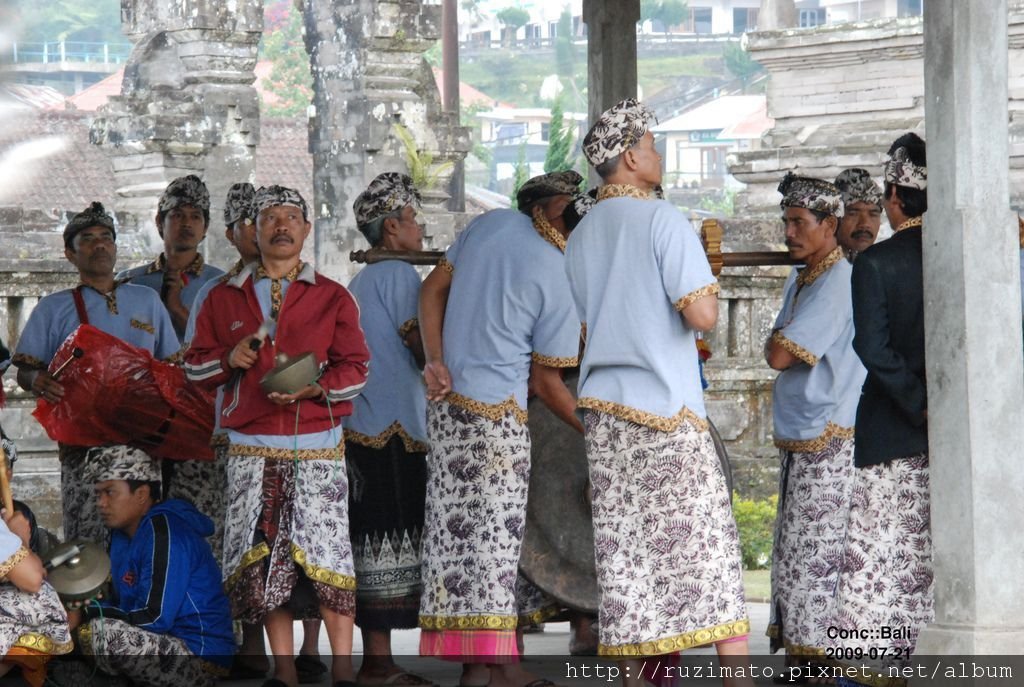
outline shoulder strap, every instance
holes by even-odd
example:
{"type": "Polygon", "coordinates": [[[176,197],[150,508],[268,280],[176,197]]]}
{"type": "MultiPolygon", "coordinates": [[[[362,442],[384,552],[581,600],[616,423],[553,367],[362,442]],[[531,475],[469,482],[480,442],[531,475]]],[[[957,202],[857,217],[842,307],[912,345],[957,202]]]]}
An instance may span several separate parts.
{"type": "Polygon", "coordinates": [[[81,324],[89,324],[89,320],[82,293],[83,286],[79,284],[72,292],[76,310],[81,324]]]}

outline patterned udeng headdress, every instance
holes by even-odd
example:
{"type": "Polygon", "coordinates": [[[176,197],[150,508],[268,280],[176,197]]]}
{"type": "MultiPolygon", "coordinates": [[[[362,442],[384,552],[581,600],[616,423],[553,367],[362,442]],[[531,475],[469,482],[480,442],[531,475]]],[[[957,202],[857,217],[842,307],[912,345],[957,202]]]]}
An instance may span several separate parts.
{"type": "Polygon", "coordinates": [[[884,180],[894,185],[925,191],[927,186],[927,167],[914,164],[910,158],[907,147],[900,147],[895,149],[884,165],[884,180]]]}
{"type": "Polygon", "coordinates": [[[841,194],[834,184],[824,180],[798,176],[789,171],[778,186],[778,190],[783,196],[780,206],[784,209],[788,207],[805,208],[809,210],[830,214],[840,218],[844,216],[844,202],[841,194]]]}
{"type": "Polygon", "coordinates": [[[882,202],[882,190],[879,186],[871,177],[867,170],[860,168],[853,168],[845,170],[838,175],[835,181],[835,185],[841,193],[844,204],[847,207],[856,202],[863,202],[880,206],[882,202]]]}
{"type": "Polygon", "coordinates": [[[651,110],[637,100],[632,98],[624,100],[603,113],[598,119],[585,137],[583,143],[583,151],[589,163],[595,167],[622,154],[637,144],[646,133],[651,125],[657,123],[657,118],[651,110]]]}
{"type": "Polygon", "coordinates": [[[374,178],[367,187],[356,199],[353,205],[357,226],[362,226],[380,217],[410,205],[417,209],[421,208],[421,195],[409,175],[395,172],[385,172],[374,178]]]}

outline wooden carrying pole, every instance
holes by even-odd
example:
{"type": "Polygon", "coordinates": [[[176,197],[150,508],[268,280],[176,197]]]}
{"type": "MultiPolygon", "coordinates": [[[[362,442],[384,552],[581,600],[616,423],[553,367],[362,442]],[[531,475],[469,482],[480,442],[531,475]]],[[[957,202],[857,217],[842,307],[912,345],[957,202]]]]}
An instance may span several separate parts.
{"type": "MultiPolygon", "coordinates": [[[[714,219],[707,219],[702,222],[701,237],[713,274],[717,277],[724,267],[764,266],[783,265],[797,265],[802,263],[793,259],[784,251],[734,252],[723,253],[721,248],[723,231],[720,223],[714,219]]],[[[393,251],[370,249],[349,252],[351,262],[371,264],[387,260],[399,260],[416,265],[436,265],[444,255],[444,251],[393,251]]]]}

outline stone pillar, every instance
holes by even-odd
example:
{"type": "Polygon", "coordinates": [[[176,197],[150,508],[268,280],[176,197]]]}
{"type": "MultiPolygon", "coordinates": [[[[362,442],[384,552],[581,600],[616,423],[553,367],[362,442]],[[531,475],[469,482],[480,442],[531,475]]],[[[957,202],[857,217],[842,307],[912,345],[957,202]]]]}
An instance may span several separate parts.
{"type": "Polygon", "coordinates": [[[762,0],[758,15],[757,27],[758,31],[784,29],[798,26],[797,12],[794,0],[762,0]]]}
{"type": "Polygon", "coordinates": [[[587,52],[588,60],[589,122],[595,122],[602,112],[623,99],[637,96],[637,66],[636,23],[640,18],[640,0],[583,0],[583,19],[587,26],[588,42],[587,52]]]}
{"type": "MultiPolygon", "coordinates": [[[[401,124],[411,132],[420,151],[425,151],[438,161],[463,159],[470,146],[468,131],[459,125],[457,113],[442,112],[438,90],[431,71],[421,55],[441,37],[441,6],[424,4],[416,0],[302,0],[306,46],[311,56],[315,111],[310,123],[310,151],[314,158],[314,189],[313,214],[317,268],[330,277],[345,282],[357,270],[347,258],[350,250],[367,246],[355,225],[351,205],[373,177],[384,171],[409,171],[404,147],[394,133],[393,124],[401,124]]],[[[421,189],[438,210],[430,214],[427,230],[435,247],[445,247],[454,235],[454,217],[439,209],[448,196],[442,190],[451,172],[436,181],[436,189],[421,189]]]]}
{"type": "Polygon", "coordinates": [[[104,146],[112,157],[120,200],[118,209],[128,211],[137,221],[137,228],[150,237],[152,250],[160,250],[154,219],[159,194],[171,179],[191,172],[203,178],[211,193],[211,223],[204,250],[209,261],[225,267],[238,257],[223,237],[222,206],[230,184],[254,179],[254,151],[258,142],[259,110],[254,71],[263,21],[263,0],[240,3],[205,0],[122,0],[122,30],[136,44],[126,64],[121,96],[113,97],[97,116],[91,134],[94,143],[104,146]]]}
{"type": "Polygon", "coordinates": [[[1007,94],[1007,0],[929,0],[925,7],[925,84],[930,206],[924,229],[924,271],[930,458],[935,579],[936,620],[920,637],[917,654],[1017,654],[1024,645],[1024,581],[1021,577],[1022,554],[1017,542],[1024,527],[1024,472],[1020,468],[1020,448],[1024,443],[1024,400],[1017,221],[1009,210],[1007,94]]]}

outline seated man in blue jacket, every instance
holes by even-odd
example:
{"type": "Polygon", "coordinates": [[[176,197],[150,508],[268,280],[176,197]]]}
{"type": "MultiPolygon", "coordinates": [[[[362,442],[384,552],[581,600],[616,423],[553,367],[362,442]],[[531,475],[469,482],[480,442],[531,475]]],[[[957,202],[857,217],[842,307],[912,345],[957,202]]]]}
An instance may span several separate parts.
{"type": "Polygon", "coordinates": [[[112,592],[106,599],[69,613],[69,623],[84,654],[92,656],[100,670],[146,685],[214,685],[218,675],[227,673],[234,649],[229,603],[222,591],[220,571],[206,539],[213,531],[212,521],[187,502],[175,499],[160,502],[161,463],[140,450],[123,445],[91,448],[86,459],[88,477],[94,483],[100,515],[112,532],[110,553],[112,592]]]}

